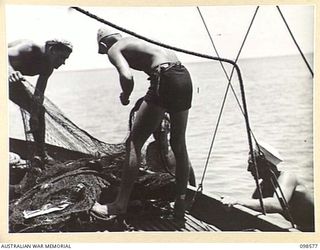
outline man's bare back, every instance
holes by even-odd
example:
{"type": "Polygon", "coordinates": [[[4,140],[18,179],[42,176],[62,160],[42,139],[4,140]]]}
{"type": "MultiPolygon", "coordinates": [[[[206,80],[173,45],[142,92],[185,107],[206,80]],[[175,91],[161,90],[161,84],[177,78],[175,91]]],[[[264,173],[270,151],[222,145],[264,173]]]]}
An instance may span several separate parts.
{"type": "Polygon", "coordinates": [[[40,145],[39,150],[36,154],[42,158],[47,157],[44,149],[45,135],[45,123],[43,103],[44,99],[44,94],[47,84],[48,79],[54,70],[58,68],[66,62],[64,61],[68,58],[72,51],[72,45],[70,42],[63,40],[55,39],[47,41],[44,45],[39,45],[29,40],[20,40],[12,42],[8,44],[8,52],[9,74],[8,78],[9,86],[9,99],[25,110],[29,112],[30,116],[29,124],[35,141],[40,145]],[[38,77],[34,93],[32,93],[24,86],[23,81],[25,80],[24,75],[29,76],[33,76],[38,75],[38,77]]]}
{"type": "Polygon", "coordinates": [[[136,70],[143,71],[148,74],[149,74],[154,67],[163,63],[173,62],[177,62],[178,60],[177,56],[172,51],[160,48],[161,47],[156,46],[135,38],[131,37],[125,37],[113,45],[108,52],[108,55],[111,60],[117,56],[117,52],[121,51],[124,57],[128,63],[130,68],[132,68],[136,70]]]}

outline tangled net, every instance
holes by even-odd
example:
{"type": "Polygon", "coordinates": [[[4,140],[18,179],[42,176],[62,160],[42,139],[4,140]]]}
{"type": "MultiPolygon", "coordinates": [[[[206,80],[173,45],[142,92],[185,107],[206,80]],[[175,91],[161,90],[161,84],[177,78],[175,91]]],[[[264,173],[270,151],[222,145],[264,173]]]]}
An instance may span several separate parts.
{"type": "MultiPolygon", "coordinates": [[[[96,139],[69,120],[47,97],[44,103],[46,123],[46,142],[67,149],[84,153],[89,157],[63,162],[52,160],[42,165],[36,162],[31,161],[30,166],[19,184],[10,186],[11,199],[9,205],[9,231],[13,233],[32,232],[53,232],[96,231],[102,230],[113,231],[122,231],[126,228],[120,223],[106,223],[92,217],[89,212],[95,201],[104,204],[114,200],[120,184],[122,168],[125,157],[125,144],[109,144],[96,139]]],[[[132,192],[127,215],[136,215],[138,211],[142,212],[146,205],[152,201],[164,202],[168,203],[174,199],[174,178],[166,173],[158,173],[142,170],[148,167],[142,166],[132,192]]],[[[28,120],[29,115],[27,111],[22,110],[25,132],[29,125],[28,120]]],[[[33,89],[32,84],[26,83],[27,88],[31,93],[33,89]]],[[[26,134],[27,140],[33,140],[32,135],[26,134]]]]}

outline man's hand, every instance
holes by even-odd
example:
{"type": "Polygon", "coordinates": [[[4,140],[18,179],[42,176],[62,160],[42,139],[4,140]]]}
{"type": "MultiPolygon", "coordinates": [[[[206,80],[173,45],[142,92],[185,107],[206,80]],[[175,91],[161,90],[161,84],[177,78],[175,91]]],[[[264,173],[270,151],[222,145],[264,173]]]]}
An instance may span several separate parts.
{"type": "Polygon", "coordinates": [[[129,104],[130,103],[129,98],[130,97],[122,92],[120,95],[120,100],[123,106],[124,105],[125,106],[129,104]]]}
{"type": "Polygon", "coordinates": [[[22,74],[18,71],[14,71],[10,73],[8,79],[9,79],[9,83],[19,82],[20,81],[25,80],[25,79],[22,74]]]}
{"type": "Polygon", "coordinates": [[[234,205],[239,204],[240,204],[239,201],[231,197],[222,197],[221,201],[224,206],[225,210],[229,211],[234,205]]]}

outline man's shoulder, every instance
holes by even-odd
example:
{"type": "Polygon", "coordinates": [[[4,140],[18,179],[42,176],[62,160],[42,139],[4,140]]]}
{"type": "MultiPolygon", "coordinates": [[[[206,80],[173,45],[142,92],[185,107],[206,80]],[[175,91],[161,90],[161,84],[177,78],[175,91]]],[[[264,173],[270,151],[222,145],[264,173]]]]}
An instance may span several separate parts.
{"type": "Polygon", "coordinates": [[[143,40],[133,37],[129,36],[130,37],[124,37],[120,39],[117,43],[118,44],[122,46],[127,46],[131,45],[129,46],[141,44],[145,43],[143,41],[143,40]]]}
{"type": "Polygon", "coordinates": [[[18,39],[13,41],[12,41],[8,43],[8,47],[16,46],[17,45],[21,45],[32,46],[36,44],[33,40],[27,39],[18,39]]]}
{"type": "Polygon", "coordinates": [[[39,51],[41,48],[41,46],[37,43],[31,40],[27,39],[21,39],[9,43],[8,46],[10,48],[14,48],[14,47],[20,50],[22,50],[28,52],[32,52],[39,51]]]}
{"type": "Polygon", "coordinates": [[[25,43],[25,46],[28,48],[33,51],[40,51],[41,49],[41,45],[40,45],[37,43],[31,40],[27,40],[25,43]]]}

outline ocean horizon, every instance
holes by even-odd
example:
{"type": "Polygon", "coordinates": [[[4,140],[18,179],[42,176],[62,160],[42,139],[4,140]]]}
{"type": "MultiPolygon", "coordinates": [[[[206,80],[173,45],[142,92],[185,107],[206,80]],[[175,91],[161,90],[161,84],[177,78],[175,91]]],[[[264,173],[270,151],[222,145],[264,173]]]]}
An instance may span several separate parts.
{"type": "MultiPolygon", "coordinates": [[[[280,170],[293,172],[303,181],[310,190],[314,191],[313,154],[313,79],[300,56],[279,56],[277,57],[253,58],[240,59],[238,63],[241,71],[244,84],[251,129],[258,142],[266,142],[276,148],[285,160],[278,166],[280,170]]],[[[219,62],[205,61],[200,62],[185,63],[191,75],[193,83],[193,102],[190,111],[187,132],[187,145],[190,159],[196,174],[197,184],[201,179],[211,143],[213,147],[203,185],[204,191],[210,192],[223,196],[233,196],[237,198],[248,198],[256,187],[251,175],[247,170],[247,161],[249,148],[244,118],[238,104],[241,98],[238,80],[235,71],[232,80],[233,91],[229,89],[214,143],[212,140],[228,82],[219,62]]],[[[144,96],[149,84],[146,74],[134,71],[135,86],[129,106],[122,106],[118,97],[121,91],[117,71],[113,68],[60,71],[54,72],[49,81],[45,95],[61,109],[66,116],[81,128],[98,139],[110,143],[116,143],[123,142],[128,134],[128,122],[129,112],[138,98],[144,96]]],[[[10,101],[9,110],[9,137],[24,139],[22,124],[19,109],[10,101]]],[[[312,62],[314,54],[307,54],[307,59],[312,62]]],[[[227,72],[231,72],[232,68],[224,63],[227,72]]],[[[34,84],[36,77],[28,78],[34,84]]]]}

